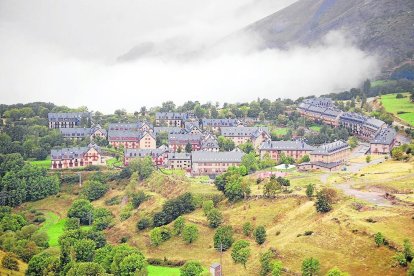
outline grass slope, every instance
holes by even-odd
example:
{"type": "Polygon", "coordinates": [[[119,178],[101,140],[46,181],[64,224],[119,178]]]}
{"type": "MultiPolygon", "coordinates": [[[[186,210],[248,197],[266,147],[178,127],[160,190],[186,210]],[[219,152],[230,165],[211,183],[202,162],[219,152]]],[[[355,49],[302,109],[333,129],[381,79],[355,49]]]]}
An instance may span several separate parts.
{"type": "Polygon", "coordinates": [[[48,169],[51,167],[51,162],[50,158],[49,158],[45,160],[41,160],[29,161],[30,164],[36,166],[48,169]]]}
{"type": "Polygon", "coordinates": [[[48,234],[49,240],[49,246],[52,247],[58,246],[58,242],[59,238],[63,233],[64,231],[64,227],[66,220],[67,219],[62,219],[55,213],[49,211],[49,212],[45,213],[46,220],[43,224],[41,230],[46,232],[48,234]]]}
{"type": "Polygon", "coordinates": [[[409,98],[409,93],[404,93],[402,94],[406,97],[398,99],[396,97],[397,94],[390,94],[381,96],[381,102],[387,112],[393,113],[394,115],[412,126],[414,126],[414,103],[411,102],[409,98]]]}
{"type": "MultiPolygon", "coordinates": [[[[14,271],[7,269],[3,268],[0,264],[0,275],[3,276],[16,276],[25,275],[24,271],[25,272],[27,268],[27,264],[20,260],[18,260],[19,271],[14,271]]],[[[1,261],[6,253],[5,252],[0,250],[0,259],[1,261]]]]}

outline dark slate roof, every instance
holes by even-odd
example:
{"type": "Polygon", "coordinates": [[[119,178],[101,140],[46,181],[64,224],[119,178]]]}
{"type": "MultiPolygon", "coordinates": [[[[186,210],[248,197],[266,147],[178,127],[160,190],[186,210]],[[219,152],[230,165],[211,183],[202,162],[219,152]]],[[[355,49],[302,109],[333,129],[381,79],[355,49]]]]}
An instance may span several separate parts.
{"type": "Polygon", "coordinates": [[[242,158],[245,154],[242,152],[235,151],[227,152],[220,152],[200,151],[194,151],[196,152],[192,152],[192,162],[194,163],[207,162],[214,162],[235,163],[240,163],[242,160],[242,158]]]}
{"type": "Polygon", "coordinates": [[[173,134],[181,134],[185,131],[182,128],[178,127],[154,127],[154,133],[157,134],[164,132],[164,133],[173,134]]]}
{"type": "Polygon", "coordinates": [[[378,129],[384,126],[385,124],[385,122],[381,120],[375,118],[369,117],[365,123],[365,125],[367,125],[375,129],[378,129]]]}
{"type": "Polygon", "coordinates": [[[142,128],[145,124],[149,126],[151,128],[153,128],[152,124],[145,122],[139,121],[135,123],[113,123],[109,124],[108,129],[111,130],[138,130],[142,128]]]}
{"type": "Polygon", "coordinates": [[[215,139],[211,137],[208,138],[203,140],[201,146],[201,148],[202,150],[207,149],[217,148],[218,150],[219,146],[218,141],[215,139]]]}
{"type": "Polygon", "coordinates": [[[266,132],[267,133],[269,133],[268,127],[222,127],[221,130],[221,134],[224,136],[235,137],[239,136],[248,137],[252,137],[253,134],[258,130],[262,130],[266,132]]]}
{"type": "Polygon", "coordinates": [[[365,116],[357,113],[351,112],[345,112],[340,115],[340,121],[350,121],[354,123],[362,124],[365,123],[368,118],[365,116]]]}
{"type": "Polygon", "coordinates": [[[199,130],[200,132],[201,130],[199,128],[199,123],[197,122],[185,122],[184,125],[185,132],[189,133],[190,132],[195,128],[199,130]]]}
{"type": "Polygon", "coordinates": [[[180,143],[195,142],[201,142],[201,141],[203,137],[201,134],[170,134],[169,133],[168,138],[169,143],[176,142],[180,143]]]}
{"type": "Polygon", "coordinates": [[[87,146],[89,147],[75,147],[71,148],[53,149],[51,151],[51,159],[54,160],[60,160],[69,159],[82,158],[85,153],[91,148],[95,148],[99,153],[100,151],[100,147],[94,144],[91,144],[87,146]]]}
{"type": "Polygon", "coordinates": [[[270,140],[261,144],[260,149],[261,150],[302,150],[311,151],[315,148],[311,146],[302,141],[270,141],[270,140]]]}
{"type": "Polygon", "coordinates": [[[79,121],[83,118],[81,117],[91,118],[91,113],[87,112],[73,112],[69,113],[48,113],[48,117],[49,121],[79,121]]]}
{"type": "Polygon", "coordinates": [[[345,142],[341,140],[340,140],[333,142],[324,144],[316,148],[311,154],[327,155],[339,150],[350,148],[348,144],[348,143],[345,142]]]}
{"type": "Polygon", "coordinates": [[[194,118],[194,114],[190,113],[184,113],[166,112],[157,112],[156,115],[156,119],[159,120],[186,120],[192,118],[194,118]]]}
{"type": "Polygon", "coordinates": [[[168,160],[191,160],[191,153],[169,153],[168,156],[168,160]]]}
{"type": "Polygon", "coordinates": [[[169,148],[163,147],[162,146],[156,149],[126,149],[124,155],[126,157],[134,157],[132,158],[139,157],[147,157],[145,156],[157,157],[167,152],[169,148]]]}
{"type": "Polygon", "coordinates": [[[85,137],[90,135],[91,133],[91,128],[60,128],[60,133],[65,137],[85,137]]]}
{"type": "Polygon", "coordinates": [[[394,128],[390,127],[388,128],[383,128],[379,130],[375,136],[370,142],[372,144],[379,144],[390,145],[393,141],[395,138],[397,133],[396,132],[394,128]]]}
{"type": "Polygon", "coordinates": [[[109,130],[108,135],[108,140],[114,141],[115,140],[140,140],[144,135],[148,133],[149,134],[153,137],[155,138],[154,134],[149,132],[145,132],[133,130],[109,130]]]}
{"type": "Polygon", "coordinates": [[[335,168],[341,165],[343,163],[341,162],[336,162],[326,163],[318,161],[319,162],[313,162],[312,164],[325,168],[330,169],[335,168]]]}
{"type": "Polygon", "coordinates": [[[236,119],[202,119],[202,123],[203,127],[235,127],[239,125],[240,123],[240,121],[236,119]]]}
{"type": "Polygon", "coordinates": [[[329,107],[334,106],[333,100],[329,98],[319,97],[319,98],[304,99],[303,103],[315,106],[325,107],[329,107]]]}

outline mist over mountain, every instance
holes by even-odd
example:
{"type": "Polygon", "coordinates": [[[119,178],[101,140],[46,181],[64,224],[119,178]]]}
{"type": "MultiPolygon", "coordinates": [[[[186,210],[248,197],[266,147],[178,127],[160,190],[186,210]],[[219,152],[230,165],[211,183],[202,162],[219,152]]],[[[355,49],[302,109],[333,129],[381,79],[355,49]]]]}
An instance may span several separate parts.
{"type": "Polygon", "coordinates": [[[311,45],[318,42],[331,31],[341,31],[362,50],[370,54],[381,56],[383,66],[393,62],[398,62],[406,58],[414,49],[414,1],[409,0],[301,0],[289,6],[248,26],[231,38],[233,38],[242,33],[252,33],[260,37],[264,48],[287,48],[299,45],[311,45]]]}

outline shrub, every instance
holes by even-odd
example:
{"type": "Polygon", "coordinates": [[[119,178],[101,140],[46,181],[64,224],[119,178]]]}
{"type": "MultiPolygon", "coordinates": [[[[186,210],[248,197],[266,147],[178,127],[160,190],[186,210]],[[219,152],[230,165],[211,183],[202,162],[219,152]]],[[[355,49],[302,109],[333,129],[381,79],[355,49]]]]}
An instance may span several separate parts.
{"type": "Polygon", "coordinates": [[[248,259],[250,255],[250,251],[249,244],[247,241],[243,240],[239,240],[234,244],[233,249],[231,255],[234,262],[235,263],[239,263],[243,264],[244,268],[246,268],[246,264],[248,259]]]}
{"type": "Polygon", "coordinates": [[[150,218],[145,217],[141,219],[137,222],[137,229],[139,230],[143,230],[147,228],[151,227],[151,222],[150,218]]]}
{"type": "Polygon", "coordinates": [[[374,238],[375,242],[378,247],[382,245],[384,245],[385,238],[384,237],[381,232],[377,232],[374,236],[374,238]]]}
{"type": "Polygon", "coordinates": [[[312,198],[312,197],[314,193],[314,185],[312,184],[308,184],[306,187],[306,194],[309,199],[312,198]]]}
{"type": "Polygon", "coordinates": [[[182,233],[183,240],[189,244],[193,242],[198,239],[199,233],[197,227],[194,225],[186,225],[183,230],[182,233]]]}
{"type": "Polygon", "coordinates": [[[272,266],[271,262],[274,257],[275,254],[270,250],[267,250],[266,252],[260,255],[260,259],[261,267],[260,274],[261,276],[265,276],[269,274],[272,270],[272,266]]]}
{"type": "Polygon", "coordinates": [[[107,184],[98,181],[92,180],[88,181],[85,181],[82,191],[82,195],[84,195],[88,200],[92,201],[100,198],[107,192],[109,188],[107,184]]]}
{"type": "Polygon", "coordinates": [[[80,221],[79,218],[72,217],[74,218],[69,218],[66,220],[64,229],[67,230],[74,230],[79,229],[80,225],[80,221]]]}
{"type": "Polygon", "coordinates": [[[203,271],[203,267],[202,266],[199,262],[193,261],[187,261],[180,269],[180,275],[183,276],[197,276],[201,275],[203,271]]]}
{"type": "Polygon", "coordinates": [[[162,211],[154,214],[153,221],[154,226],[161,226],[167,224],[171,222],[181,215],[187,213],[191,212],[195,210],[195,204],[194,199],[191,193],[186,193],[181,195],[174,199],[169,200],[164,203],[162,211]]]}
{"type": "Polygon", "coordinates": [[[45,220],[46,222],[46,218],[43,216],[36,216],[33,221],[33,222],[38,223],[39,223],[39,224],[44,222],[45,220]]]}
{"type": "Polygon", "coordinates": [[[317,193],[317,199],[315,204],[317,212],[324,213],[329,212],[332,208],[331,204],[333,203],[333,199],[332,198],[329,190],[333,190],[332,189],[324,188],[323,190],[317,193]]]}
{"type": "Polygon", "coordinates": [[[414,251],[413,253],[411,242],[407,239],[405,239],[403,244],[404,250],[403,252],[405,257],[408,263],[412,261],[414,256],[414,251]]]}
{"type": "Polygon", "coordinates": [[[233,230],[231,226],[221,226],[217,228],[217,229],[214,236],[214,248],[219,251],[221,250],[225,251],[230,248],[234,241],[233,234],[233,230]]]}
{"type": "Polygon", "coordinates": [[[318,260],[313,258],[307,258],[309,259],[305,259],[302,263],[302,275],[305,276],[313,276],[318,274],[320,269],[320,264],[318,260]]]}
{"type": "Polygon", "coordinates": [[[255,238],[256,242],[260,245],[264,243],[266,239],[266,231],[264,226],[259,226],[254,230],[253,235],[255,238]]]}
{"type": "Polygon", "coordinates": [[[304,234],[305,236],[309,236],[313,234],[313,231],[305,231],[304,234]]]}
{"type": "Polygon", "coordinates": [[[396,254],[393,258],[398,264],[399,265],[404,267],[407,266],[407,261],[403,253],[400,252],[396,254]]]}
{"type": "Polygon", "coordinates": [[[283,266],[281,261],[279,260],[275,260],[272,264],[272,276],[281,276],[282,274],[283,266]]]}
{"type": "Polygon", "coordinates": [[[339,268],[335,267],[331,269],[327,272],[326,276],[348,276],[349,274],[345,272],[342,272],[339,268]]]}
{"type": "Polygon", "coordinates": [[[2,267],[7,269],[15,271],[19,271],[19,267],[18,262],[15,255],[12,253],[6,253],[2,259],[2,267]]]}
{"type": "Polygon", "coordinates": [[[132,205],[135,209],[137,208],[145,201],[149,198],[144,192],[140,191],[137,193],[133,193],[131,196],[131,201],[132,205]]]}
{"type": "Polygon", "coordinates": [[[72,205],[68,211],[68,217],[71,218],[77,218],[79,219],[81,224],[84,225],[89,225],[92,223],[93,219],[93,207],[91,203],[87,200],[83,199],[79,199],[74,201],[72,205]]]}
{"type": "Polygon", "coordinates": [[[247,222],[243,224],[243,234],[248,237],[249,236],[250,236],[253,230],[253,225],[249,222],[247,222]]]}
{"type": "Polygon", "coordinates": [[[208,201],[204,201],[202,205],[203,211],[206,216],[210,210],[214,208],[214,202],[211,200],[206,200],[208,201]]]}
{"type": "Polygon", "coordinates": [[[180,216],[174,221],[173,228],[173,234],[176,235],[181,235],[182,232],[185,226],[185,221],[183,217],[181,216],[180,216]]]}
{"type": "Polygon", "coordinates": [[[208,212],[207,217],[209,224],[210,227],[212,228],[216,228],[221,225],[223,221],[223,217],[221,213],[218,209],[214,208],[208,212]]]}
{"type": "Polygon", "coordinates": [[[121,199],[120,196],[115,196],[105,201],[105,205],[110,206],[117,205],[121,203],[121,199]]]}

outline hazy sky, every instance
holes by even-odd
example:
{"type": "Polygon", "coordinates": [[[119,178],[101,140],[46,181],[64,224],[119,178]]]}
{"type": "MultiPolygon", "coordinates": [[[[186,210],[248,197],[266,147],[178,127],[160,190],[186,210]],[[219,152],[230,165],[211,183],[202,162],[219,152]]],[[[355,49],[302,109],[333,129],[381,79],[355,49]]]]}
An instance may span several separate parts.
{"type": "Polygon", "coordinates": [[[310,47],[294,47],[288,50],[255,50],[261,41],[252,36],[244,36],[227,44],[216,44],[222,39],[245,26],[290,4],[296,0],[145,0],[58,0],[0,0],[0,102],[8,104],[20,102],[47,101],[72,107],[86,105],[92,110],[111,112],[121,107],[133,112],[144,105],[153,106],[169,99],[179,104],[187,100],[230,102],[250,101],[258,98],[298,97],[305,95],[326,93],[350,88],[376,73],[376,60],[348,43],[340,33],[332,33],[318,44],[310,47]],[[152,50],[136,60],[118,63],[117,58],[126,54],[133,48],[148,42],[153,46],[152,50]]]}

